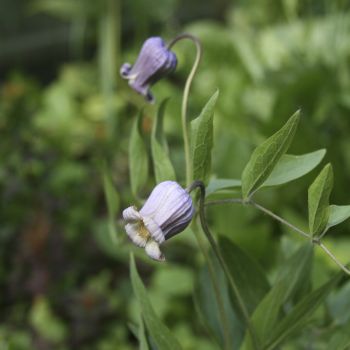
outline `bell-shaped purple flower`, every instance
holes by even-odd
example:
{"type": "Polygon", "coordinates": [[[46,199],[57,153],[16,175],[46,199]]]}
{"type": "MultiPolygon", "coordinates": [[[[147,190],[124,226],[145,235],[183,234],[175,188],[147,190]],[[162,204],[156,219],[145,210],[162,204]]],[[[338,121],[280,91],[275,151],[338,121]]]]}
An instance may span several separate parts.
{"type": "Polygon", "coordinates": [[[121,67],[120,72],[121,76],[129,81],[129,85],[137,92],[145,97],[148,102],[153,102],[154,100],[153,96],[150,91],[150,86],[176,69],[177,61],[175,54],[167,48],[163,39],[159,37],[151,37],[145,41],[140,52],[135,64],[133,66],[128,63],[124,63],[121,67]]]}
{"type": "Polygon", "coordinates": [[[126,223],[125,228],[128,235],[133,242],[137,246],[145,248],[147,254],[152,258],[159,261],[165,260],[163,255],[159,249],[159,245],[169,238],[182,231],[188,226],[194,214],[194,209],[191,197],[188,192],[177,183],[173,181],[166,181],[160,183],[156,186],[139,212],[133,205],[123,211],[123,217],[126,223]]]}

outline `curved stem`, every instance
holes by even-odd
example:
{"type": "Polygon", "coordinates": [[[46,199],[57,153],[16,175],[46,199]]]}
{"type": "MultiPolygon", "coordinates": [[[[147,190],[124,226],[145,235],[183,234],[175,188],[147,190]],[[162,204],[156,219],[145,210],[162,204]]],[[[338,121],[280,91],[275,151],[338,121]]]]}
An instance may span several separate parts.
{"type": "Polygon", "coordinates": [[[199,209],[199,215],[202,228],[224,272],[233,292],[239,306],[242,315],[244,319],[249,332],[250,333],[254,349],[259,349],[257,338],[254,328],[250,320],[250,317],[247,309],[243,301],[242,296],[234,279],[233,278],[225,261],[221,254],[221,253],[211,232],[207,223],[205,215],[205,186],[202,181],[196,180],[189,187],[186,191],[190,192],[197,188],[201,189],[200,190],[199,209]]]}
{"type": "Polygon", "coordinates": [[[192,180],[192,172],[193,174],[192,165],[192,161],[190,151],[190,145],[189,124],[187,116],[188,99],[189,95],[190,88],[195,74],[199,65],[202,54],[202,48],[199,40],[194,36],[190,34],[185,33],[178,36],[171,41],[168,45],[169,50],[179,41],[185,39],[191,40],[195,44],[196,48],[196,56],[191,70],[186,81],[183,94],[182,105],[181,110],[182,126],[184,141],[184,147],[186,166],[186,183],[188,187],[192,180]]]}

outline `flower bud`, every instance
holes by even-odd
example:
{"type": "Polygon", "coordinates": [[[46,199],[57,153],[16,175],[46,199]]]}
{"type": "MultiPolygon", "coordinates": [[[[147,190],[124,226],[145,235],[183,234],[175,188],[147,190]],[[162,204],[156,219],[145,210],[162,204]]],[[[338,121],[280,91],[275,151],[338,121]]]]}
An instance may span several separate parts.
{"type": "Polygon", "coordinates": [[[145,41],[137,59],[135,64],[133,66],[129,63],[125,63],[121,66],[120,73],[123,78],[128,80],[131,87],[137,92],[145,97],[148,102],[153,102],[154,100],[153,96],[149,90],[150,86],[171,72],[175,70],[177,64],[177,60],[175,55],[172,51],[168,50],[164,41],[159,37],[151,37],[145,41]]]}
{"type": "Polygon", "coordinates": [[[159,245],[169,238],[182,231],[188,226],[194,214],[194,209],[191,197],[188,192],[177,183],[173,181],[166,181],[158,184],[154,189],[139,212],[133,205],[123,211],[123,217],[126,223],[125,228],[126,232],[130,238],[137,246],[145,248],[146,253],[152,258],[159,261],[163,261],[164,257],[159,248],[159,245]]]}

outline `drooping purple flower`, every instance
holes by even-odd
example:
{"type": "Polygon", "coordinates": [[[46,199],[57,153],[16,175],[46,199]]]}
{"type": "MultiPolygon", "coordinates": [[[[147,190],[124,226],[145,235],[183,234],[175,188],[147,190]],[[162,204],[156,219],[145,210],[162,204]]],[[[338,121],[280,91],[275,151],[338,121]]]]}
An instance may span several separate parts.
{"type": "Polygon", "coordinates": [[[120,72],[121,76],[129,81],[129,85],[137,92],[145,97],[148,102],[153,102],[154,100],[153,96],[149,89],[155,83],[160,79],[164,77],[171,72],[175,70],[177,63],[176,55],[166,47],[166,45],[163,39],[159,37],[151,37],[145,41],[134,65],[128,63],[124,63],[121,67],[120,72]]]}
{"type": "Polygon", "coordinates": [[[146,253],[152,258],[159,261],[165,261],[164,257],[159,248],[159,245],[169,238],[182,231],[188,226],[194,214],[194,209],[191,197],[188,192],[177,183],[173,181],[166,181],[158,184],[154,189],[139,212],[134,206],[129,207],[123,211],[123,217],[126,223],[125,228],[126,232],[130,238],[137,246],[145,248],[146,253]]]}

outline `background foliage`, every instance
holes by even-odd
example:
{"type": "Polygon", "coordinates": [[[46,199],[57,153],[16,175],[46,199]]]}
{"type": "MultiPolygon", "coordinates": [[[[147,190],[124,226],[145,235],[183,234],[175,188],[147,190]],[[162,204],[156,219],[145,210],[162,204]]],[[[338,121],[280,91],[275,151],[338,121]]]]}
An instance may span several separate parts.
{"type": "MultiPolygon", "coordinates": [[[[181,0],[145,1],[44,0],[25,1],[1,0],[0,23],[0,190],[1,196],[0,225],[0,348],[11,349],[134,349],[143,336],[138,303],[133,295],[129,270],[129,253],[132,249],[138,257],[138,270],[147,288],[148,295],[157,315],[165,322],[185,349],[217,349],[222,337],[207,269],[190,229],[172,239],[165,247],[168,263],[156,264],[147,259],[127,241],[119,222],[121,210],[134,202],[129,177],[128,145],[131,129],[138,125],[147,139],[151,138],[155,108],[145,107],[140,125],[136,124],[137,115],[145,103],[117,77],[120,64],[126,61],[133,62],[143,40],[152,35],[160,35],[167,39],[186,31],[198,36],[203,43],[204,55],[190,95],[190,117],[195,119],[210,96],[219,88],[220,92],[215,109],[212,163],[214,175],[219,178],[239,178],[254,148],[281,127],[299,107],[302,117],[289,153],[300,154],[327,148],[322,167],[331,160],[334,171],[334,185],[330,203],[348,204],[350,199],[347,191],[350,174],[350,41],[349,1],[284,0],[278,1],[185,1],[181,0]],[[104,188],[109,195],[106,202],[104,188]]],[[[295,257],[302,242],[294,233],[249,207],[221,206],[208,209],[211,225],[223,240],[223,247],[233,243],[239,257],[242,250],[260,264],[268,277],[259,286],[265,291],[295,257]]],[[[287,338],[284,349],[315,349],[346,349],[350,325],[350,282],[344,278],[332,291],[326,303],[313,314],[310,323],[287,338]]],[[[189,42],[176,46],[179,63],[177,71],[152,89],[158,102],[170,96],[164,116],[164,124],[177,180],[184,182],[180,113],[181,93],[185,79],[193,61],[194,50],[189,42]]],[[[257,195],[259,201],[300,227],[307,229],[307,188],[319,172],[320,167],[303,178],[276,189],[263,189],[257,195]]],[[[318,287],[337,274],[338,268],[317,248],[312,267],[296,292],[302,293],[318,287]]],[[[348,262],[350,223],[346,221],[328,232],[326,241],[341,261],[348,262]]],[[[145,175],[142,182],[136,183],[140,196],[146,196],[155,183],[147,164],[142,164],[145,175]]],[[[232,313],[233,348],[245,337],[232,313]]],[[[295,294],[290,293],[286,307],[294,305],[295,294]]],[[[224,291],[226,281],[217,272],[224,291]]],[[[224,305],[231,307],[227,294],[224,305]]]]}

